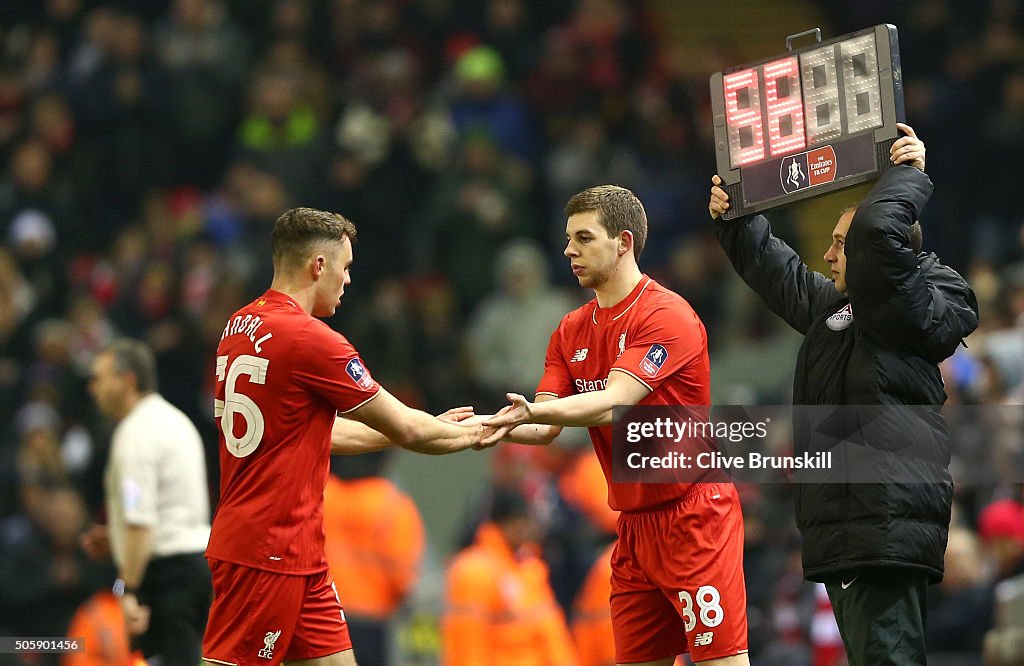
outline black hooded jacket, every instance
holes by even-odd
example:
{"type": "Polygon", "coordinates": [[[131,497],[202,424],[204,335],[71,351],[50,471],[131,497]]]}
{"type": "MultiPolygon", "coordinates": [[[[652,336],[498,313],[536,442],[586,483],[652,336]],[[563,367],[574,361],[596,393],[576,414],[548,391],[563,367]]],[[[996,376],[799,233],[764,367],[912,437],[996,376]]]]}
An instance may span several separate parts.
{"type": "Polygon", "coordinates": [[[915,253],[910,244],[910,228],[933,191],[929,176],[911,166],[898,166],[885,171],[856,212],[845,243],[847,294],[838,293],[832,280],[808,268],[788,245],[772,235],[768,222],[762,215],[715,221],[719,239],[736,270],[776,314],[805,336],[798,356],[794,380],[794,447],[797,452],[835,449],[833,466],[824,476],[796,487],[796,520],[803,536],[803,564],[806,578],[820,580],[870,567],[903,567],[926,572],[933,580],[941,580],[953,489],[949,474],[949,434],[938,409],[947,399],[937,364],[952,354],[960,342],[978,326],[977,300],[964,279],[930,253],[915,253]],[[841,437],[821,437],[812,409],[801,409],[803,405],[848,406],[836,411],[845,431],[841,437]],[[850,470],[870,466],[869,476],[853,477],[850,470]],[[837,445],[837,440],[857,440],[858,446],[837,445]]]}

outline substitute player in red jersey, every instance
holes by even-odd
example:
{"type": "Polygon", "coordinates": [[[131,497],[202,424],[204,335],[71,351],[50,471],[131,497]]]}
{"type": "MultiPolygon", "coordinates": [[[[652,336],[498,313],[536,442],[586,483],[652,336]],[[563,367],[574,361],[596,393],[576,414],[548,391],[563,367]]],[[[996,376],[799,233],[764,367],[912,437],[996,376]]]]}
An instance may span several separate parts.
{"type": "Polygon", "coordinates": [[[710,404],[710,377],[706,335],[703,324],[687,302],[639,271],[637,261],[647,238],[647,218],[641,203],[629,189],[602,185],[577,194],[567,203],[567,245],[564,252],[581,287],[594,289],[597,299],[566,315],[550,339],[544,373],[534,404],[517,394],[508,394],[512,404],[484,423],[499,429],[484,440],[485,446],[501,440],[546,445],[566,426],[587,426],[609,485],[609,504],[621,512],[612,559],[611,611],[617,663],[669,666],[676,655],[689,651],[695,663],[721,665],[748,664],[746,602],[742,565],[743,527],[741,509],[735,488],[729,483],[615,483],[612,477],[612,407],[618,405],[663,405],[706,406],[710,404]]]}
{"type": "Polygon", "coordinates": [[[392,443],[424,453],[447,453],[478,445],[487,430],[478,425],[453,424],[405,406],[375,381],[348,340],[314,317],[333,316],[349,280],[355,226],[341,215],[307,208],[287,210],[275,223],[272,239],[274,278],[270,290],[229,318],[218,347],[216,363],[217,385],[215,407],[220,433],[221,493],[207,552],[213,577],[214,596],[203,646],[204,661],[214,664],[263,665],[300,661],[320,666],[348,666],[356,664],[343,612],[324,554],[323,500],[331,452],[346,453],[381,448],[392,443]]]}

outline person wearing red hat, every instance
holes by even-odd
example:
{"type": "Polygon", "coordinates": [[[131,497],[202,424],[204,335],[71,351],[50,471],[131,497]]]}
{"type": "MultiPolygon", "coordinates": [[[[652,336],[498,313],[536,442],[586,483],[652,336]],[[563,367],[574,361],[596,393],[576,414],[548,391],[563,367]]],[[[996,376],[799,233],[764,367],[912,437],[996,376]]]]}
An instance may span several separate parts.
{"type": "Polygon", "coordinates": [[[988,505],[980,513],[978,525],[979,535],[996,562],[997,578],[1001,580],[1024,572],[1024,505],[1013,499],[1002,499],[988,505]]]}

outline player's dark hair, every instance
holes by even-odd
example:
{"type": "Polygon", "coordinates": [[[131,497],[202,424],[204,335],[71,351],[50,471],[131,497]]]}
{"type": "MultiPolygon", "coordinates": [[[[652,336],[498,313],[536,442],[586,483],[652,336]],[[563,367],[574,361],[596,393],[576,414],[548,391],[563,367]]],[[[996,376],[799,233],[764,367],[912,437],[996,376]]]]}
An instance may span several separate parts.
{"type": "Polygon", "coordinates": [[[630,231],[633,237],[634,245],[633,249],[634,257],[638,260],[645,246],[648,233],[647,217],[642,204],[632,191],[615,185],[602,185],[587,189],[573,196],[564,207],[567,217],[583,212],[596,211],[600,221],[606,230],[610,238],[615,238],[624,231],[630,231]]]}
{"type": "MultiPolygon", "coordinates": [[[[915,253],[920,253],[923,246],[923,231],[919,220],[909,227],[909,234],[910,246],[915,253]]],[[[851,211],[856,211],[859,206],[855,204],[842,209],[839,216],[841,217],[851,211]]]]}
{"type": "Polygon", "coordinates": [[[357,233],[355,225],[341,214],[304,207],[290,209],[281,214],[275,223],[271,238],[273,262],[276,266],[296,260],[304,259],[316,245],[325,242],[340,242],[347,236],[352,243],[356,242],[357,233]]]}
{"type": "Polygon", "coordinates": [[[114,342],[105,349],[103,353],[109,353],[113,359],[115,368],[121,374],[133,374],[136,380],[136,387],[139,393],[146,394],[156,391],[158,383],[155,357],[149,346],[138,340],[123,338],[114,342]]]}

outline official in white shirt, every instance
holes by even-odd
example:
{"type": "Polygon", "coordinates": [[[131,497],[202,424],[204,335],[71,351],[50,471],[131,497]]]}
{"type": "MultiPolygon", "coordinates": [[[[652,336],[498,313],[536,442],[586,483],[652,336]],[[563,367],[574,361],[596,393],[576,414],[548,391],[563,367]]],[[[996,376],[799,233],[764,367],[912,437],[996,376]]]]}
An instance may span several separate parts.
{"type": "Polygon", "coordinates": [[[201,644],[212,594],[209,569],[203,555],[210,534],[210,510],[203,444],[195,427],[186,416],[157,393],[156,363],[151,349],[137,340],[118,340],[94,359],[90,389],[102,413],[116,421],[104,481],[108,525],[95,528],[82,539],[86,549],[95,554],[108,548],[119,573],[113,591],[118,595],[134,644],[148,658],[159,657],[162,666],[194,666],[201,660],[201,644]]]}

